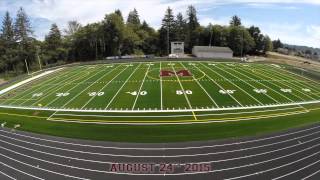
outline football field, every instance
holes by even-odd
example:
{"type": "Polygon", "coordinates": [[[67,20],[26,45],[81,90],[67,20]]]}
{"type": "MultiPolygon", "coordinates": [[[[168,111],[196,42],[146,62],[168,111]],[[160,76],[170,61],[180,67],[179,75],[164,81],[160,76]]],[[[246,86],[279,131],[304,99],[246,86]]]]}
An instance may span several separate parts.
{"type": "Polygon", "coordinates": [[[0,106],[4,108],[44,111],[50,112],[49,121],[57,121],[85,123],[116,123],[184,123],[234,121],[256,119],[291,115],[309,112],[303,105],[309,104],[315,104],[320,102],[320,86],[319,82],[289,71],[283,66],[272,64],[261,64],[226,62],[215,62],[199,61],[195,62],[181,61],[161,62],[135,63],[123,63],[88,65],[61,68],[52,73],[35,79],[0,95],[1,102],[0,106]]]}

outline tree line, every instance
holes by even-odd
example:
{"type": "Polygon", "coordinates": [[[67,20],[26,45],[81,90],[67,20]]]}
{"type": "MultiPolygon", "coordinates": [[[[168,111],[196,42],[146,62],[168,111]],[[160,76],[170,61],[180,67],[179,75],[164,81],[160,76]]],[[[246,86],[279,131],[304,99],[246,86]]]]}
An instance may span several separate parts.
{"type": "Polygon", "coordinates": [[[168,55],[171,41],[181,41],[185,42],[185,52],[190,54],[194,45],[211,46],[226,46],[231,48],[234,52],[234,56],[243,56],[247,54],[262,54],[282,45],[280,40],[272,42],[268,36],[261,33],[259,27],[253,26],[247,28],[242,25],[241,20],[238,16],[233,16],[230,21],[230,25],[226,26],[216,25],[210,24],[206,26],[200,25],[195,7],[190,5],[186,10],[185,17],[181,12],[175,15],[172,9],[168,7],[162,20],[161,26],[157,31],[153,28],[145,21],[141,21],[137,10],[133,9],[129,14],[126,20],[124,19],[121,11],[117,10],[112,13],[106,15],[102,21],[88,24],[83,27],[78,21],[69,21],[67,25],[66,29],[60,30],[57,24],[52,24],[48,34],[45,37],[44,41],[40,41],[34,38],[33,30],[31,26],[29,18],[23,8],[19,9],[14,20],[7,11],[5,14],[0,31],[0,72],[5,73],[12,72],[17,74],[26,72],[25,62],[31,67],[47,66],[80,61],[86,61],[103,59],[108,56],[152,54],[158,56],[164,56],[168,55]]]}

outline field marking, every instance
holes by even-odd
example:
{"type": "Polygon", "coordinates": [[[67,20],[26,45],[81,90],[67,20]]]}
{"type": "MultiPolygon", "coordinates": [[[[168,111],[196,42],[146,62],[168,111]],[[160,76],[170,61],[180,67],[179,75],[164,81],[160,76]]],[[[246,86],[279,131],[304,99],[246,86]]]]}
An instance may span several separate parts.
{"type": "Polygon", "coordinates": [[[60,68],[58,69],[46,71],[40,74],[27,79],[17,83],[4,89],[0,90],[0,95],[1,95],[14,89],[30,82],[36,79],[38,79],[44,76],[54,73],[54,72],[62,70],[64,68],[60,68]]]}
{"type": "MultiPolygon", "coordinates": [[[[240,80],[248,85],[254,89],[256,88],[258,88],[249,83],[245,81],[241,78],[240,77],[229,72],[224,70],[225,69],[218,68],[220,67],[214,66],[219,69],[220,69],[225,72],[226,72],[234,77],[238,78],[240,80]]],[[[269,95],[267,94],[262,94],[262,95],[266,96],[273,101],[279,104],[280,102],[275,99],[269,95]]],[[[240,74],[241,76],[242,74],[243,73],[239,73],[240,72],[234,70],[231,68],[232,71],[237,72],[240,74]]],[[[267,87],[266,85],[265,87],[267,87]]]]}
{"type": "MultiPolygon", "coordinates": [[[[122,71],[121,71],[115,76],[106,84],[101,88],[100,89],[98,92],[100,92],[105,88],[115,79],[127,69],[128,67],[124,68],[123,67],[122,71]]],[[[80,108],[81,110],[91,102],[95,97],[94,95],[93,97],[92,97],[80,108]]],[[[119,67],[122,65],[117,66],[119,67]]]]}
{"type": "MultiPolygon", "coordinates": [[[[258,83],[262,85],[268,89],[278,94],[283,97],[292,102],[296,102],[291,99],[285,96],[279,92],[262,83],[258,81],[255,82],[258,83]]],[[[240,71],[244,71],[242,70],[235,70],[231,69],[236,72],[237,72],[246,77],[252,80],[254,79],[245,74],[240,72],[240,71]]],[[[274,85],[275,86],[279,88],[281,88],[281,87],[274,83],[270,82],[269,83],[274,85]]],[[[253,72],[253,73],[255,77],[261,78],[256,74],[256,71],[253,72]]],[[[295,96],[304,101],[304,99],[293,94],[295,96]]],[[[287,87],[289,86],[284,85],[287,87]]],[[[312,99],[315,100],[317,99],[312,99]]]]}
{"type": "MultiPolygon", "coordinates": [[[[170,67],[173,69],[175,76],[178,81],[179,84],[184,93],[183,93],[186,100],[188,104],[190,109],[193,109],[187,96],[185,92],[185,90],[182,85],[180,80],[175,69],[173,65],[170,67]]],[[[192,112],[194,116],[194,119],[197,120],[197,117],[196,119],[195,115],[193,111],[192,112]]]]}
{"type": "MultiPolygon", "coordinates": [[[[214,100],[211,96],[206,90],[199,82],[193,75],[192,77],[194,80],[198,85],[206,94],[214,104],[218,109],[219,107],[219,106],[214,100]]],[[[183,68],[187,69],[186,66],[183,65],[183,63],[179,62],[183,67],[183,68]]],[[[201,72],[205,74],[206,75],[204,72],[200,71],[201,72]]]]}
{"type": "MultiPolygon", "coordinates": [[[[80,92],[75,96],[63,105],[62,108],[63,108],[68,104],[78,97],[79,96],[84,92],[94,85],[96,84],[93,83],[91,84],[85,88],[85,89],[80,92]]],[[[114,68],[112,66],[112,70],[106,73],[95,81],[96,82],[102,79],[108,75],[119,67],[121,66],[118,66],[114,68]]],[[[103,69],[102,72],[104,72],[103,69]]],[[[109,69],[108,67],[107,69],[109,69]]]]}
{"type": "MultiPolygon", "coordinates": [[[[46,82],[54,81],[52,82],[59,81],[66,82],[71,79],[72,79],[76,76],[82,72],[79,70],[83,68],[80,68],[73,71],[72,70],[68,71],[63,75],[56,78],[52,78],[51,80],[46,81],[42,83],[39,83],[44,86],[41,86],[37,87],[34,89],[30,89],[31,92],[27,93],[21,96],[24,97],[29,96],[34,93],[41,90],[41,92],[48,91],[50,93],[54,88],[48,85],[47,87],[46,82]],[[62,78],[66,76],[70,74],[71,74],[70,76],[65,79],[62,78]]],[[[19,105],[21,105],[25,103],[30,100],[34,100],[30,98],[29,99],[29,100],[24,101],[18,104],[19,105]]],[[[35,100],[38,100],[42,98],[43,97],[40,97],[35,100]]],[[[13,102],[11,103],[9,103],[9,105],[13,103],[15,103],[13,102]]]]}
{"type": "Polygon", "coordinates": [[[113,95],[113,97],[109,102],[105,108],[105,110],[108,109],[108,108],[113,101],[117,96],[122,89],[126,84],[127,82],[132,76],[141,65],[141,62],[130,75],[126,80],[126,82],[122,84],[122,85],[116,93],[117,94],[113,95]]]}
{"type": "Polygon", "coordinates": [[[215,111],[234,110],[253,109],[277,107],[292,106],[311,104],[316,104],[320,103],[320,99],[316,101],[312,101],[300,102],[291,103],[275,104],[256,106],[258,105],[242,107],[231,107],[217,108],[211,109],[213,108],[193,109],[175,109],[161,110],[155,109],[135,110],[120,110],[92,109],[87,109],[85,110],[73,108],[66,108],[62,109],[60,108],[40,107],[35,107],[30,106],[28,107],[20,106],[16,106],[0,105],[0,108],[14,109],[33,110],[55,111],[79,112],[113,112],[117,113],[126,112],[134,113],[149,112],[187,112],[196,111],[194,112],[203,111],[215,111]]]}
{"type": "MultiPolygon", "coordinates": [[[[102,72],[104,71],[100,69],[103,69],[103,67],[100,67],[99,70],[98,70],[92,74],[88,75],[90,74],[86,74],[86,76],[89,75],[87,78],[83,79],[81,79],[81,82],[84,82],[96,76],[102,72]]],[[[54,98],[53,100],[46,104],[46,106],[48,106],[56,101],[62,97],[57,96],[59,97],[54,98]]],[[[79,85],[80,85],[82,84],[78,84],[78,85],[74,86],[71,88],[70,88],[66,91],[64,92],[67,93],[71,93],[69,92],[76,88],[78,88],[79,85]]],[[[63,89],[67,86],[65,85],[63,86],[61,86],[61,88],[55,90],[56,93],[57,91],[58,90],[63,89]]],[[[76,80],[72,81],[73,82],[76,80]]],[[[64,107],[63,105],[62,108],[64,107]]],[[[51,93],[50,95],[52,95],[51,93]]]]}
{"type": "MultiPolygon", "coordinates": [[[[180,115],[143,115],[120,115],[121,116],[113,115],[100,115],[82,114],[69,114],[61,113],[63,114],[58,113],[60,114],[54,114],[57,116],[66,116],[85,117],[106,117],[106,118],[110,117],[110,118],[114,117],[118,118],[119,117],[146,117],[159,118],[164,117],[162,118],[173,117],[192,117],[193,115],[186,114],[180,115]]],[[[198,117],[213,116],[235,115],[242,114],[251,114],[268,112],[283,111],[287,110],[300,109],[304,109],[304,108],[300,106],[295,106],[297,107],[287,108],[261,110],[253,111],[248,111],[225,113],[221,113],[211,114],[213,113],[199,114],[197,115],[198,117]]],[[[313,109],[305,109],[310,111],[313,109]]]]}
{"type": "MultiPolygon", "coordinates": [[[[298,83],[301,85],[299,86],[293,83],[289,82],[287,82],[287,85],[285,85],[286,86],[290,88],[291,88],[290,85],[288,85],[289,84],[293,85],[294,86],[299,88],[295,89],[295,90],[304,95],[309,97],[310,98],[314,100],[317,100],[306,93],[301,92],[299,89],[301,88],[305,88],[306,86],[302,84],[298,83]]],[[[267,75],[273,77],[268,79],[274,79],[277,77],[275,76],[279,77],[278,76],[277,74],[276,76],[265,71],[261,69],[257,70],[261,72],[255,72],[262,75],[266,77],[267,77],[267,75]],[[268,74],[266,75],[264,74],[268,74]],[[262,72],[264,73],[261,73],[262,72]]],[[[303,100],[305,100],[299,96],[298,97],[303,100]]],[[[285,84],[280,82],[279,82],[281,84],[285,84]]],[[[295,82],[297,82],[296,80],[295,82]]]]}
{"type": "MultiPolygon", "coordinates": [[[[249,93],[247,92],[243,89],[234,83],[230,81],[227,79],[228,82],[239,89],[243,92],[249,96],[254,100],[260,104],[260,105],[264,106],[264,104],[262,103],[254,97],[249,93]]],[[[212,72],[213,72],[223,78],[224,78],[223,75],[222,75],[219,73],[215,71],[206,65],[202,63],[201,64],[207,68],[212,72]]]]}
{"type": "Polygon", "coordinates": [[[149,70],[150,66],[148,67],[143,79],[138,91],[138,92],[136,96],[133,104],[131,109],[133,110],[134,109],[139,96],[142,88],[143,86],[148,73],[149,73],[149,70]]]}
{"type": "Polygon", "coordinates": [[[320,170],[319,170],[315,172],[301,179],[301,180],[305,180],[308,179],[317,174],[320,173],[320,170]]]}
{"type": "Polygon", "coordinates": [[[68,122],[73,123],[78,123],[99,124],[113,124],[134,125],[158,125],[179,124],[185,124],[206,123],[220,123],[235,122],[252,120],[259,119],[263,119],[270,118],[287,116],[300,114],[304,114],[310,112],[307,110],[301,110],[297,111],[282,113],[278,113],[266,115],[251,116],[247,116],[228,118],[218,118],[214,119],[214,118],[198,120],[199,119],[190,120],[168,121],[159,120],[155,121],[121,121],[99,120],[82,119],[70,118],[68,119],[64,118],[52,118],[48,121],[68,122]]]}
{"type": "MultiPolygon", "coordinates": [[[[160,91],[161,95],[160,93],[161,103],[161,110],[163,110],[163,93],[162,80],[162,76],[160,76],[160,91]]],[[[160,64],[159,75],[160,75],[162,69],[161,62],[160,60],[160,64]]]]}
{"type": "MultiPolygon", "coordinates": [[[[53,82],[58,81],[56,80],[60,78],[50,78],[52,79],[43,80],[45,81],[38,83],[42,86],[34,87],[36,88],[31,87],[31,89],[29,89],[28,88],[27,93],[23,93],[21,92],[13,97],[15,97],[15,98],[19,97],[20,98],[24,98],[31,95],[33,93],[42,89],[44,89],[45,86],[46,88],[46,83],[51,82],[53,82]]],[[[71,73],[73,71],[65,71],[67,72],[63,72],[62,75],[66,75],[71,73]]],[[[9,103],[9,105],[14,103],[18,100],[14,100],[13,102],[9,103]]],[[[11,99],[7,99],[7,100],[2,103],[5,103],[11,99]]],[[[58,75],[61,76],[61,74],[58,75]]],[[[27,97],[26,99],[28,99],[27,97]]]]}
{"type": "MultiPolygon", "coordinates": [[[[282,73],[280,72],[282,76],[284,76],[288,79],[296,80],[295,79],[296,77],[294,76],[303,77],[301,78],[306,80],[308,81],[301,83],[303,82],[295,81],[302,85],[304,86],[308,86],[313,88],[314,89],[316,90],[314,91],[320,92],[319,90],[319,82],[317,82],[313,80],[308,78],[295,73],[289,71],[282,68],[278,69],[282,71],[282,73]],[[312,83],[311,84],[307,82],[312,82],[313,82],[317,84],[318,84],[318,86],[313,86],[312,83]],[[288,74],[292,74],[293,76],[288,75],[288,74]]],[[[274,72],[276,71],[274,69],[270,69],[274,72]]]]}
{"type": "MultiPolygon", "coordinates": [[[[203,72],[206,76],[207,77],[220,88],[220,89],[225,90],[221,85],[214,80],[208,75],[204,72],[198,67],[196,67],[199,71],[203,72]]],[[[242,107],[244,106],[233,96],[231,95],[233,94],[228,93],[229,96],[234,100],[242,107]]],[[[210,70],[212,70],[210,68],[206,67],[207,68],[210,70]]],[[[202,63],[201,65],[203,66],[202,63]]]]}
{"type": "MultiPolygon", "coordinates": [[[[32,105],[35,105],[44,99],[48,97],[53,94],[55,93],[53,92],[55,92],[65,87],[66,86],[61,86],[57,88],[52,88],[48,91],[47,95],[44,96],[37,100],[36,102],[32,103],[32,105]]],[[[76,77],[74,80],[73,77],[76,76],[77,76],[77,75],[82,73],[83,72],[78,72],[80,73],[77,73],[71,77],[66,80],[67,81],[71,79],[72,79],[71,82],[73,82],[81,79],[86,76],[87,76],[87,74],[83,74],[78,77],[76,77]]],[[[23,104],[26,102],[22,103],[23,104]]],[[[50,101],[49,104],[51,103],[50,101]]]]}

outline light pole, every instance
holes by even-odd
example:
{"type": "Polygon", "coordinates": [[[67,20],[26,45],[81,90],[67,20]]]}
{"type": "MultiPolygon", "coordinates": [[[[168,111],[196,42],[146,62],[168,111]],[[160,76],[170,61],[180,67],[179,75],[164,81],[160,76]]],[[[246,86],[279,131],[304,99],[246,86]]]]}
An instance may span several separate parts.
{"type": "Polygon", "coordinates": [[[27,61],[25,58],[26,71],[27,70],[28,75],[30,75],[27,61]]]}

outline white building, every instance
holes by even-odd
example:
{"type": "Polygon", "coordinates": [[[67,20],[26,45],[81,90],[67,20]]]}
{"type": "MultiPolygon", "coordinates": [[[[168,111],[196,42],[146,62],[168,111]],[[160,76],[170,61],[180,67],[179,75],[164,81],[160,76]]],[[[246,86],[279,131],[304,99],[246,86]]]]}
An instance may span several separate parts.
{"type": "Polygon", "coordinates": [[[184,42],[171,42],[171,54],[175,54],[179,56],[183,56],[184,54],[184,42]]]}
{"type": "Polygon", "coordinates": [[[233,57],[233,51],[228,47],[209,46],[208,46],[194,46],[192,50],[192,54],[197,57],[202,58],[223,58],[228,59],[233,57]]]}

